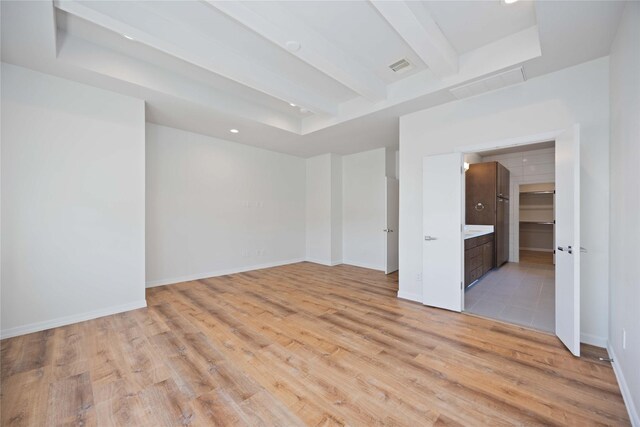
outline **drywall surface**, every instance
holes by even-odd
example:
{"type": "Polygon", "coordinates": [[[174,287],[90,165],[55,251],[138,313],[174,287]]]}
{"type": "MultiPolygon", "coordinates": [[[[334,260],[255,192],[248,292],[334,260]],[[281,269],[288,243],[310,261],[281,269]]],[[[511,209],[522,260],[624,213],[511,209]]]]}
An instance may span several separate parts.
{"type": "Polygon", "coordinates": [[[385,233],[381,230],[385,229],[385,178],[387,171],[387,163],[386,149],[382,148],[342,157],[343,172],[342,176],[343,190],[343,263],[385,271],[385,233]]]}
{"type": "Polygon", "coordinates": [[[144,306],[145,154],[144,102],[139,100],[4,63],[2,67],[1,193],[2,273],[1,307],[2,337],[23,334],[144,306]]]}
{"type": "Polygon", "coordinates": [[[306,260],[313,262],[327,265],[331,265],[332,243],[332,198],[333,194],[331,168],[331,153],[306,159],[306,260]]]}
{"type": "Polygon", "coordinates": [[[331,222],[331,265],[336,265],[342,263],[343,257],[343,186],[342,177],[343,171],[342,160],[342,156],[331,153],[331,222]]]}
{"type": "Polygon", "coordinates": [[[581,228],[582,245],[589,251],[582,256],[581,331],[585,341],[605,346],[608,332],[608,267],[609,263],[608,234],[609,214],[608,203],[609,181],[609,123],[608,58],[603,58],[530,80],[524,83],[475,97],[454,102],[400,117],[400,294],[407,298],[421,300],[422,288],[422,160],[424,156],[452,152],[460,148],[471,147],[498,140],[528,136],[565,128],[577,123],[581,124],[581,228]]]}
{"type": "Polygon", "coordinates": [[[626,403],[635,425],[640,425],[639,412],[640,408],[640,318],[638,308],[640,301],[640,157],[640,42],[640,2],[628,2],[619,27],[618,33],[612,47],[610,59],[611,121],[611,160],[610,227],[610,306],[609,349],[614,359],[614,365],[626,403]],[[623,331],[626,331],[626,349],[624,343],[623,331]]]}
{"type": "Polygon", "coordinates": [[[147,287],[301,261],[305,259],[305,209],[306,163],[303,159],[163,126],[147,124],[147,225],[146,256],[147,287]]]}

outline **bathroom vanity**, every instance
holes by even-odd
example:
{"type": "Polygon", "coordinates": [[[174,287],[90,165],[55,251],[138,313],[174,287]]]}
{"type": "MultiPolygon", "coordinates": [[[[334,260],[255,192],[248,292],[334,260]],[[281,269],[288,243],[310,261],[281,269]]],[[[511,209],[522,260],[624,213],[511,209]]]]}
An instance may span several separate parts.
{"type": "Polygon", "coordinates": [[[466,288],[482,277],[495,266],[494,235],[495,235],[493,226],[489,225],[475,225],[473,226],[465,226],[465,237],[464,270],[465,274],[464,285],[466,288]]]}

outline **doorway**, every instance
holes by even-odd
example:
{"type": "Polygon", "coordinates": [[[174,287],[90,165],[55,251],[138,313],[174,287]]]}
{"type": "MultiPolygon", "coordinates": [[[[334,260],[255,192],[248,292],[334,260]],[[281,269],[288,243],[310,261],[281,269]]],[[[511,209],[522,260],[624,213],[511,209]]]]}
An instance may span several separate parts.
{"type": "Polygon", "coordinates": [[[427,305],[460,312],[464,310],[464,290],[465,214],[465,197],[463,153],[485,153],[489,151],[520,147],[548,141],[555,141],[555,156],[554,162],[556,189],[556,235],[555,242],[557,253],[555,271],[555,333],[574,355],[579,356],[580,352],[580,177],[579,124],[568,128],[536,135],[486,143],[473,147],[466,146],[452,153],[424,157],[423,164],[423,303],[427,305]]]}
{"type": "Polygon", "coordinates": [[[473,268],[474,242],[482,238],[465,238],[465,278],[464,307],[466,312],[507,322],[551,333],[555,332],[555,273],[553,265],[554,231],[555,141],[475,153],[465,156],[469,164],[465,174],[467,227],[478,227],[480,222],[494,232],[485,235],[483,248],[493,244],[495,255],[492,263],[481,270],[481,274],[469,274],[469,269],[473,268]],[[493,170],[502,171],[502,181],[508,182],[509,189],[499,189],[500,174],[486,173],[493,170]],[[496,203],[488,203],[487,191],[496,193],[496,203]],[[476,212],[479,202],[487,206],[480,212],[476,212]]]}

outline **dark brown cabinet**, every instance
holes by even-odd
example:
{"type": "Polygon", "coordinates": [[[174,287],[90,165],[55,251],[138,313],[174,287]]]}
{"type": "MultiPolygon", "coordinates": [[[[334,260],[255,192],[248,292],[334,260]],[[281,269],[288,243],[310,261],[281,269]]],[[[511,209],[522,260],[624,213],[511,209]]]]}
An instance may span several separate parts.
{"type": "Polygon", "coordinates": [[[508,200],[510,196],[510,173],[508,169],[499,163],[495,162],[497,166],[497,193],[498,191],[497,197],[503,198],[508,200]]]}
{"type": "Polygon", "coordinates": [[[496,220],[495,216],[497,200],[497,194],[496,190],[497,180],[497,173],[496,162],[471,164],[465,175],[465,187],[466,197],[465,210],[466,224],[494,225],[496,220]]]}
{"type": "Polygon", "coordinates": [[[473,225],[493,225],[495,234],[493,248],[495,265],[497,268],[509,260],[509,212],[510,178],[509,170],[497,162],[471,164],[465,175],[466,194],[465,213],[466,224],[473,225]]]}
{"type": "Polygon", "coordinates": [[[473,238],[465,239],[465,254],[464,258],[465,264],[465,288],[481,277],[493,268],[494,262],[494,233],[473,238]]]}

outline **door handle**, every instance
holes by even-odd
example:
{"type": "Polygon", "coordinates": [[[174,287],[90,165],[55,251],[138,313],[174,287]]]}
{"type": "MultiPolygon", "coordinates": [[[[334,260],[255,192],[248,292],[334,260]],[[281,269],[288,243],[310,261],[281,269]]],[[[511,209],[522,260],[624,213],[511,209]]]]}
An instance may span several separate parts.
{"type": "Polygon", "coordinates": [[[393,230],[391,229],[383,229],[384,232],[393,232],[393,230]]]}
{"type": "MultiPolygon", "coordinates": [[[[567,247],[566,251],[570,254],[572,254],[573,253],[572,248],[571,246],[567,246],[567,247]]],[[[559,246],[556,248],[560,251],[565,251],[565,248],[560,246],[559,246]]]]}
{"type": "Polygon", "coordinates": [[[559,246],[556,248],[560,251],[564,251],[565,249],[563,247],[559,246]]]}
{"type": "Polygon", "coordinates": [[[424,240],[427,241],[437,240],[437,238],[436,237],[428,236],[424,236],[424,240]]]}

